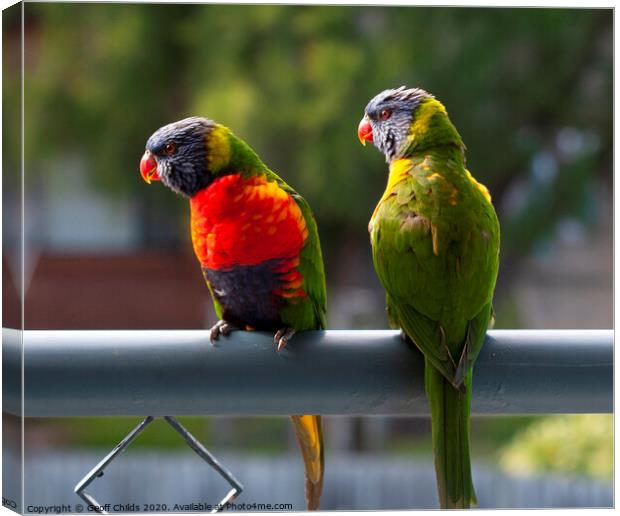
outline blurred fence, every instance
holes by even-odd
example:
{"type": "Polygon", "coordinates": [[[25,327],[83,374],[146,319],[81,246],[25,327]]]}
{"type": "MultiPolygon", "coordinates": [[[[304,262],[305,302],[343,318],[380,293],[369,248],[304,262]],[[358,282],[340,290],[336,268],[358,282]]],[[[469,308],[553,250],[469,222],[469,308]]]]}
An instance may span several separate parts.
{"type": "MultiPolygon", "coordinates": [[[[110,503],[112,513],[116,503],[129,507],[133,503],[141,512],[149,509],[158,510],[186,510],[194,503],[194,511],[201,509],[197,504],[215,504],[230,487],[191,452],[181,453],[130,451],[122,456],[89,489],[101,504],[110,503]]],[[[430,457],[407,458],[368,454],[329,454],[327,458],[325,486],[322,507],[326,510],[423,509],[438,508],[434,470],[430,457]]],[[[474,464],[474,477],[480,508],[593,507],[610,507],[613,503],[612,485],[584,478],[549,475],[521,478],[512,477],[483,464],[474,464]]],[[[215,452],[245,486],[237,504],[290,504],[286,510],[305,510],[301,459],[297,455],[270,457],[215,452]]],[[[75,484],[108,450],[81,452],[63,450],[52,453],[33,454],[25,458],[25,512],[35,512],[37,506],[68,505],[74,513],[81,500],[72,492],[75,484]]]]}

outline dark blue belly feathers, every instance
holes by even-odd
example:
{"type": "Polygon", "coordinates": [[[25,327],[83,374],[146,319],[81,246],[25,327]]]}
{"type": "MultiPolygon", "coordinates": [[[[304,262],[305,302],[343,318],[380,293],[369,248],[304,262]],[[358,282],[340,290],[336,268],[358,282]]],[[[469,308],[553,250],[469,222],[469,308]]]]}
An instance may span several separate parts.
{"type": "Polygon", "coordinates": [[[279,279],[280,273],[275,271],[281,260],[270,260],[261,264],[248,266],[238,266],[228,269],[215,269],[203,268],[203,273],[212,290],[213,295],[222,307],[223,311],[223,318],[230,323],[242,326],[248,325],[256,329],[271,330],[279,329],[281,323],[278,309],[279,299],[273,292],[281,286],[283,282],[279,279]]]}

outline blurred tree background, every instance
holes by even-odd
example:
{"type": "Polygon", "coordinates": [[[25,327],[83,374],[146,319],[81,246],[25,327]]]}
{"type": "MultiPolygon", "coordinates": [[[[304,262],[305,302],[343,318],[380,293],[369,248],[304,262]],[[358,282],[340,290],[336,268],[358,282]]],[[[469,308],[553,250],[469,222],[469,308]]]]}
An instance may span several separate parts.
{"type": "Polygon", "coordinates": [[[385,168],[380,155],[355,145],[355,128],[367,101],[380,90],[403,84],[424,87],[444,102],[468,146],[468,167],[489,187],[502,216],[504,258],[529,252],[566,215],[591,223],[594,216],[593,185],[595,177],[611,182],[612,14],[610,10],[278,6],[34,4],[27,9],[27,111],[32,118],[26,126],[28,180],[36,181],[51,159],[78,152],[87,156],[88,175],[96,184],[126,196],[129,192],[165,213],[179,207],[158,191],[146,191],[136,178],[135,163],[147,137],[161,124],[197,113],[225,123],[254,146],[267,163],[310,199],[328,247],[344,233],[365,240],[368,215],[385,185],[385,168]]]}
{"type": "MultiPolygon", "coordinates": [[[[44,189],[70,191],[73,175],[56,184],[57,170],[69,163],[92,192],[131,205],[131,223],[138,225],[131,246],[149,252],[164,249],[189,249],[186,202],[163,188],[145,186],[138,175],[138,163],[148,136],[161,125],[191,115],[205,115],[227,125],[254,147],[265,162],[308,199],[317,216],[327,267],[331,327],[383,327],[382,293],[372,269],[366,222],[384,188],[387,168],[380,153],[357,144],[356,127],[368,100],[383,89],[403,84],[425,88],[443,101],[466,143],[469,170],[490,189],[502,225],[502,264],[495,297],[498,328],[611,328],[612,83],[613,10],[600,9],[515,9],[384,7],[29,3],[25,12],[26,52],[26,187],[34,200],[47,195],[44,189]]],[[[583,446],[583,454],[596,454],[599,468],[588,464],[565,466],[559,461],[528,462],[507,444],[518,432],[542,418],[480,418],[474,421],[474,452],[502,464],[529,464],[522,471],[557,469],[609,477],[606,453],[583,446]]],[[[234,432],[214,430],[212,421],[187,423],[205,439],[274,451],[286,440],[286,421],[252,421],[252,431],[246,431],[247,419],[234,432]]],[[[110,428],[129,428],[129,421],[73,421],[69,433],[65,421],[57,420],[46,427],[81,444],[111,446],[110,428]]],[[[387,450],[398,454],[429,449],[428,424],[399,419],[387,450]]],[[[348,426],[349,446],[361,450],[373,447],[359,419],[348,426]]],[[[609,417],[588,420],[603,431],[593,433],[607,448],[609,417]]],[[[162,442],[154,431],[142,442],[158,447],[162,442]]],[[[8,145],[19,145],[19,134],[7,135],[8,145]]],[[[37,249],[55,249],[41,237],[37,249]]],[[[575,433],[585,428],[582,420],[574,419],[575,433]]],[[[544,446],[534,443],[536,453],[545,454],[544,446]]],[[[570,417],[562,419],[561,426],[572,425],[570,417]]],[[[53,222],[35,219],[33,226],[53,222]]],[[[95,243],[89,250],[102,253],[95,243]]]]}

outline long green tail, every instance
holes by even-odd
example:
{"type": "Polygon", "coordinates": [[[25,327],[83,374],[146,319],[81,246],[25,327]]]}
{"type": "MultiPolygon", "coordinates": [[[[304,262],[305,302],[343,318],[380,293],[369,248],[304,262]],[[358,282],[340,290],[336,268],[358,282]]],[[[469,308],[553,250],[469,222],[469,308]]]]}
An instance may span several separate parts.
{"type": "Polygon", "coordinates": [[[472,481],[469,446],[471,389],[472,377],[471,371],[465,376],[464,383],[466,390],[465,394],[456,390],[430,362],[426,359],[425,374],[425,385],[431,411],[432,421],[432,438],[439,499],[441,508],[468,508],[477,502],[472,481]]]}

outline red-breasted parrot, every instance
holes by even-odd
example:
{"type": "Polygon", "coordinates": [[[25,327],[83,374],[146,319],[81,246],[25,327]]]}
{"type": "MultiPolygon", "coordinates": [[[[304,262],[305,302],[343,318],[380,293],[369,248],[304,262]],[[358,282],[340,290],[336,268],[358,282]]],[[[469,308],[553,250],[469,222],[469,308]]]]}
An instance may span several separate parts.
{"type": "Polygon", "coordinates": [[[492,300],[499,264],[499,223],[487,188],[475,180],[465,165],[465,145],[442,104],[425,90],[403,87],[382,91],[368,103],[358,129],[358,137],[362,143],[370,141],[383,153],[389,165],[387,187],[373,213],[369,225],[374,265],[378,276],[386,291],[388,315],[393,326],[399,327],[415,344],[425,357],[425,387],[432,416],[432,438],[440,504],[442,508],[467,508],[476,503],[471,473],[469,443],[472,370],[492,317],[492,300]]]}
{"type": "MultiPolygon", "coordinates": [[[[326,325],[326,290],[324,269],[317,226],[311,210],[305,199],[266,166],[249,146],[226,127],[206,118],[192,117],[163,126],[149,138],[140,165],[141,176],[148,182],[158,180],[175,192],[189,198],[193,247],[211,295],[219,322],[211,329],[210,336],[212,343],[221,334],[227,335],[232,329],[262,330],[274,332],[279,351],[296,331],[323,329],[326,325]]],[[[291,416],[305,464],[307,508],[311,510],[318,509],[322,490],[324,466],[322,431],[320,415],[291,416]]]]}

